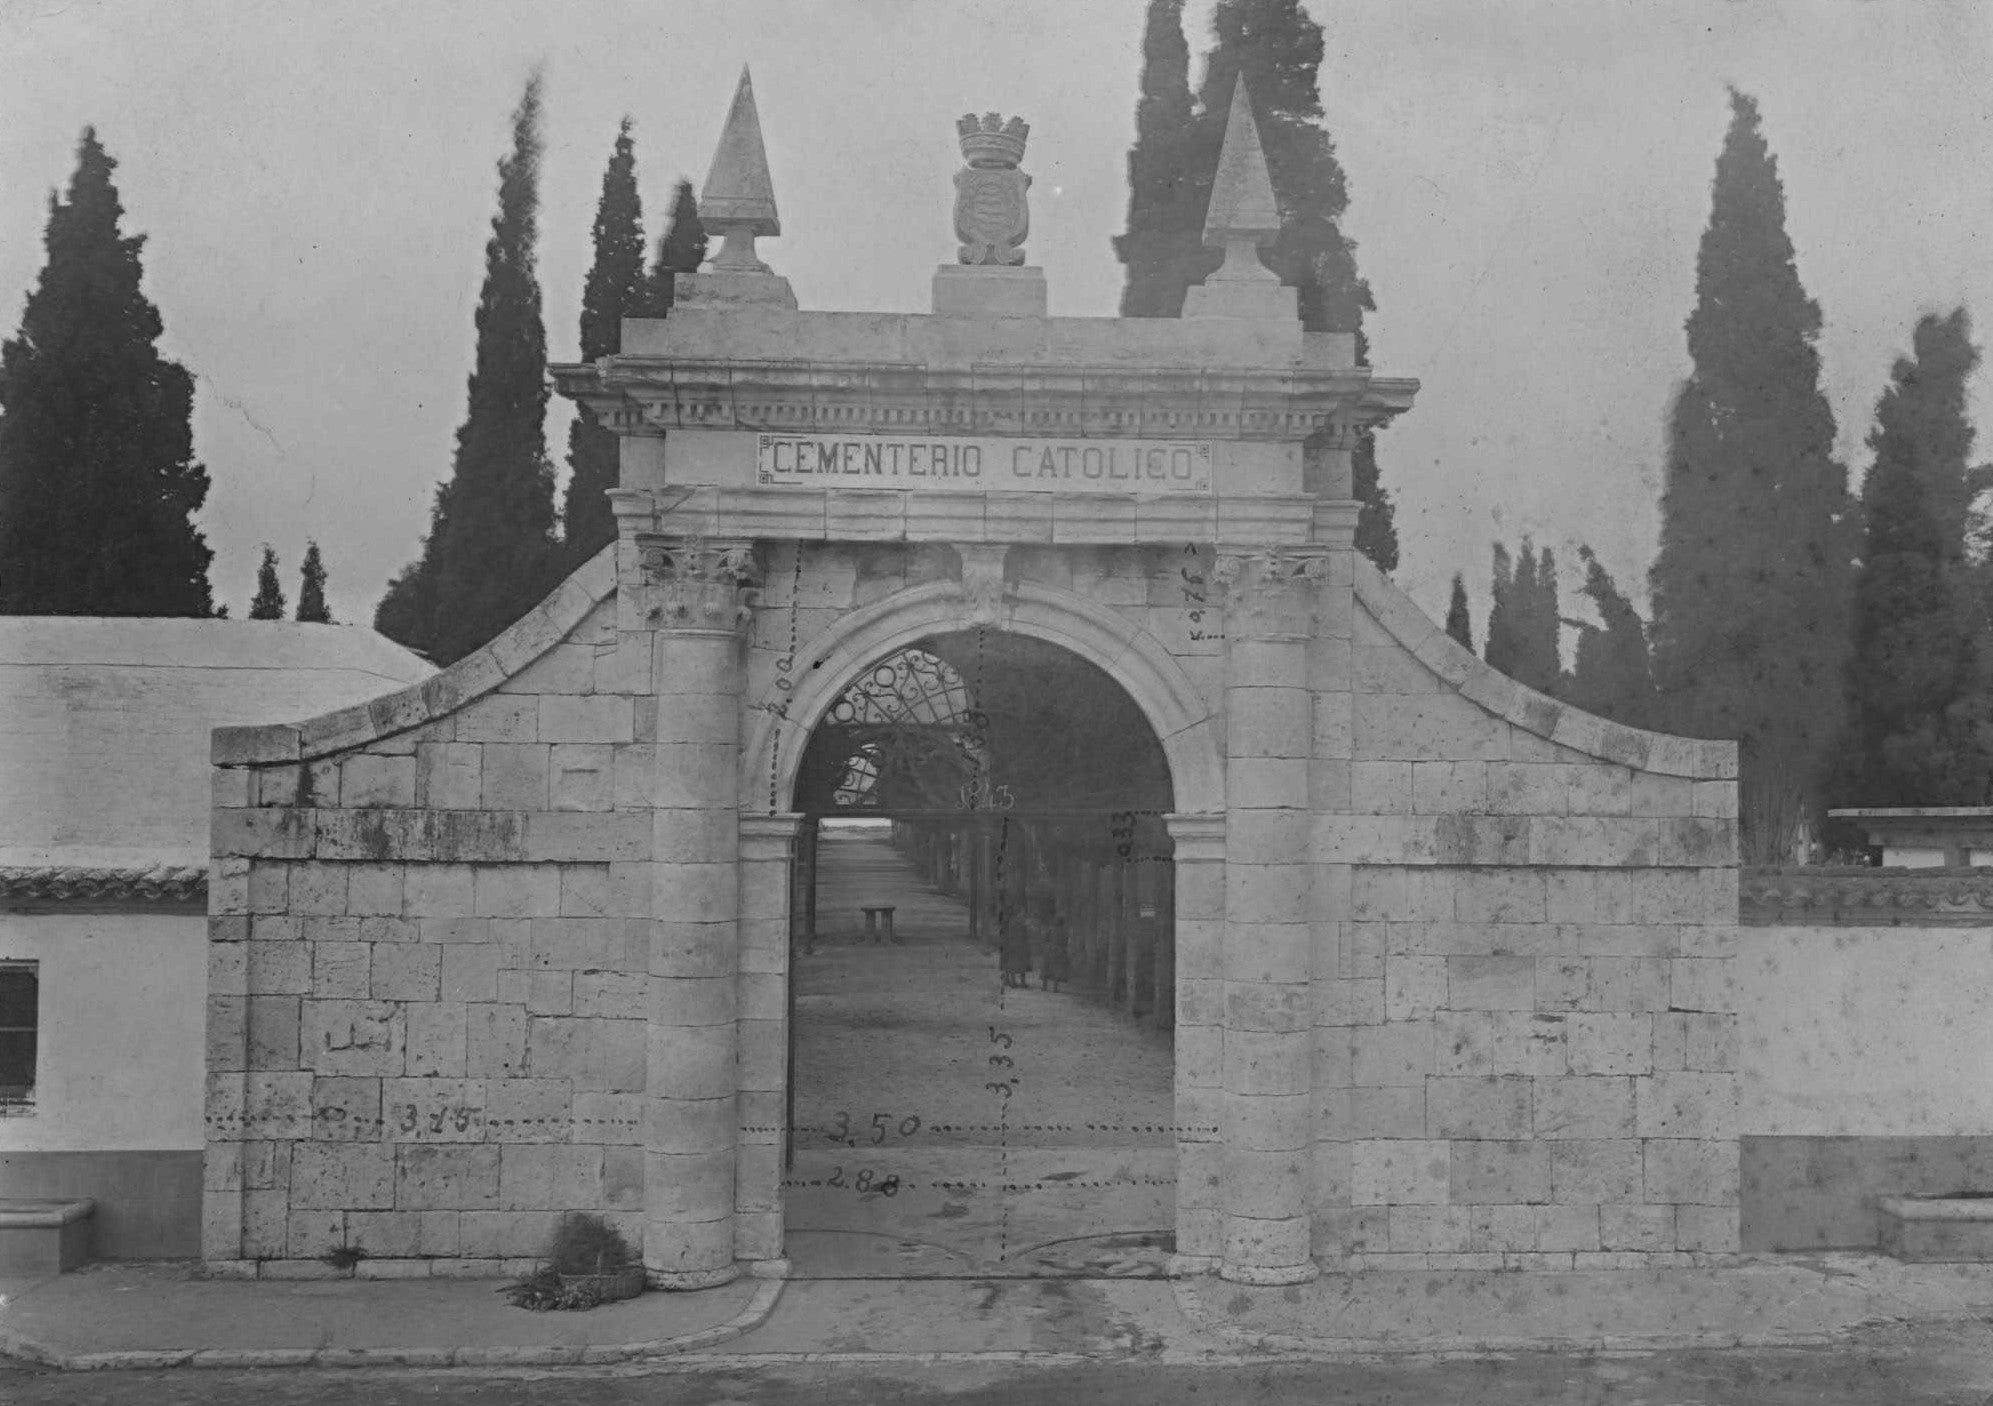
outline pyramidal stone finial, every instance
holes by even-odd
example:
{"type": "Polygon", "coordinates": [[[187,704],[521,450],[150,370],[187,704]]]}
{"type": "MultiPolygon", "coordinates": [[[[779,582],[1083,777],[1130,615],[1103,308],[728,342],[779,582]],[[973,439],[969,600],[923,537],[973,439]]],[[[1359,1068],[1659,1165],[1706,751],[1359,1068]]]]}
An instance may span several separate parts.
{"type": "Polygon", "coordinates": [[[1226,246],[1235,237],[1273,238],[1281,229],[1280,215],[1243,73],[1235,84],[1202,238],[1206,246],[1226,246]]]}
{"type": "Polygon", "coordinates": [[[779,237],[781,228],[749,71],[745,64],[698,203],[699,219],[709,233],[719,235],[723,243],[703,272],[679,276],[679,300],[692,304],[762,303],[794,309],[796,302],[788,281],[776,275],[755,251],[758,236],[779,237]]]}
{"type": "Polygon", "coordinates": [[[1297,318],[1298,291],[1283,287],[1260,259],[1257,247],[1280,234],[1280,213],[1248,94],[1243,72],[1236,80],[1202,234],[1205,246],[1225,249],[1224,262],[1201,286],[1188,290],[1183,317],[1297,318]]]}
{"type": "Polygon", "coordinates": [[[699,202],[700,221],[710,231],[721,234],[726,242],[713,262],[715,269],[767,271],[756,255],[753,240],[758,236],[779,236],[781,230],[749,70],[744,66],[699,202]]]}

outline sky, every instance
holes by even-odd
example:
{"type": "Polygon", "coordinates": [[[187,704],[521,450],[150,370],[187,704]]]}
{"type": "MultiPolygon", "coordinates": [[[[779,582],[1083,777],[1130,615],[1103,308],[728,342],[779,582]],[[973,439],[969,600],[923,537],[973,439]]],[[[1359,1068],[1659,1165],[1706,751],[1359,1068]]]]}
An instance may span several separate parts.
{"type": "MultiPolygon", "coordinates": [[[[535,63],[547,83],[539,268],[552,358],[573,359],[594,207],[620,116],[633,116],[649,238],[657,236],[677,178],[703,179],[741,64],[751,64],[785,234],[760,246],[806,308],[926,312],[933,267],[950,259],[956,115],[995,109],[1030,121],[1031,261],[1046,269],[1054,315],[1112,316],[1121,283],[1109,240],[1122,229],[1145,0],[0,0],[0,334],[10,334],[42,265],[47,194],[68,182],[80,129],[93,123],[118,165],[128,231],[145,233],[146,288],[165,318],[164,350],[196,375],[195,438],[214,485],[198,520],[215,551],[215,598],[246,615],[262,543],[276,547],[291,599],[307,536],[321,543],[335,617],[367,622],[387,580],[417,552],[435,483],[447,476],[474,348],[473,316],[512,106],[535,63]]],[[[1963,304],[1993,325],[1993,7],[1973,0],[1678,0],[1305,0],[1327,32],[1321,96],[1352,194],[1345,226],[1379,307],[1368,323],[1376,367],[1423,382],[1416,404],[1379,441],[1404,552],[1397,580],[1437,618],[1458,569],[1484,620],[1491,542],[1529,535],[1558,551],[1567,593],[1578,585],[1576,547],[1589,543],[1638,602],[1656,543],[1667,397],[1688,368],[1682,326],[1694,302],[1694,263],[1733,85],[1756,96],[1783,179],[1801,279],[1825,315],[1819,344],[1843,460],[1858,483],[1875,402],[1919,315],[1963,304]]],[[[1210,0],[1189,0],[1193,74],[1208,43],[1210,0]]],[[[547,443],[564,457],[568,405],[556,399],[547,443]]],[[[1988,423],[1993,381],[1974,381],[1974,415],[1988,423]]]]}

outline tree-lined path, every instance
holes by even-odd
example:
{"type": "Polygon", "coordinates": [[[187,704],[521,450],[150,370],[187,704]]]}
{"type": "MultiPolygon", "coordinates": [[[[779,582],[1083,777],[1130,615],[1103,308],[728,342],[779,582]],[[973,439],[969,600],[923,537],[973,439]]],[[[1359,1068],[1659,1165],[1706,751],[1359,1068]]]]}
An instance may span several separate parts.
{"type": "Polygon", "coordinates": [[[968,940],[967,907],[924,883],[878,829],[826,828],[819,844],[818,943],[814,954],[795,953],[795,1161],[785,1176],[789,1252],[801,1274],[1071,1273],[1079,1264],[1123,1272],[1161,1265],[1161,1237],[1174,1223],[1173,1068],[1169,1036],[1073,992],[1001,988],[995,954],[968,940]],[[898,945],[866,942],[861,906],[894,904],[898,945]],[[876,1189],[897,1176],[891,1195],[876,1189]]]}

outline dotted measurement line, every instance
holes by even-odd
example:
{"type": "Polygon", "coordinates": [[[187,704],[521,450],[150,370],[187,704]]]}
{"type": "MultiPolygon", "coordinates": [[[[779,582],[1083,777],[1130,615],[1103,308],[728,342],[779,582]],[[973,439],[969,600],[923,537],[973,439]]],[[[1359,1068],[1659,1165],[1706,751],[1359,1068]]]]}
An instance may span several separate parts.
{"type": "Polygon", "coordinates": [[[789,691],[795,686],[792,672],[795,665],[798,642],[798,615],[803,556],[803,544],[799,540],[792,549],[794,558],[789,612],[787,652],[777,663],[776,687],[785,695],[773,709],[774,726],[770,749],[771,765],[769,780],[768,813],[772,816],[779,811],[780,754],[785,724],[788,718],[789,691]]]}
{"type": "MultiPolygon", "coordinates": [[[[474,1120],[488,1127],[518,1128],[541,1127],[628,1129],[641,1127],[641,1119],[547,1118],[493,1118],[482,1116],[482,1111],[473,1107],[466,1110],[477,1116],[474,1120]]],[[[312,1121],[338,1124],[348,1127],[382,1129],[400,1125],[401,1119],[363,1118],[345,1118],[322,1108],[309,1114],[312,1121]]],[[[288,1115],[273,1114],[261,1117],[204,1117],[205,1124],[212,1128],[229,1128],[259,1126],[271,1123],[293,1121],[288,1115]]],[[[420,1120],[425,1121],[433,1114],[423,1113],[420,1120]]],[[[454,1112],[450,1120],[454,1124],[454,1112]]]]}
{"type": "MultiPolygon", "coordinates": [[[[904,1180],[897,1183],[900,1190],[976,1191],[993,1190],[1006,1193],[1076,1189],[1100,1189],[1119,1186],[1175,1186],[1176,1178],[1107,1178],[1094,1180],[1060,1180],[1046,1179],[1032,1182],[934,1181],[925,1184],[904,1180]]],[[[823,1179],[783,1179],[780,1185],[785,1189],[824,1188],[829,1184],[823,1179]]],[[[856,1190],[848,1186],[832,1186],[828,1189],[856,1190]]],[[[862,1194],[879,1194],[875,1188],[862,1194]]]]}
{"type": "MultiPolygon", "coordinates": [[[[1071,1125],[1011,1125],[1005,1124],[975,1125],[928,1124],[921,1132],[905,1138],[893,1137],[887,1141],[910,1141],[927,1133],[1019,1133],[1042,1132],[1159,1133],[1217,1135],[1221,1129],[1215,1126],[1166,1125],[1113,1125],[1086,1123],[1071,1125]]],[[[743,1124],[738,1131],[743,1133],[772,1134],[787,1132],[793,1134],[822,1134],[829,1130],[817,1125],[767,1126],[743,1124]]],[[[860,1146],[879,1146],[868,1139],[858,1139],[860,1146]]]]}

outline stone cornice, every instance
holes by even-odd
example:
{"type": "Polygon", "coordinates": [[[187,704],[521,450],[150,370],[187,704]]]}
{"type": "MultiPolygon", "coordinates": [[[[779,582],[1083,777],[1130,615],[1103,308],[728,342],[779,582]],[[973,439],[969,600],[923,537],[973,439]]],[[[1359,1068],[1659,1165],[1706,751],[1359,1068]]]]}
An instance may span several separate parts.
{"type": "Polygon", "coordinates": [[[1414,379],[1377,377],[1367,369],[1293,365],[1143,368],[1076,364],[935,366],[913,363],[618,356],[595,363],[552,366],[559,391],[588,405],[602,423],[624,434],[681,428],[800,432],[1047,436],[1067,438],[1207,438],[1234,441],[1299,442],[1321,430],[1345,439],[1364,426],[1381,423],[1409,408],[1419,385],[1414,379]]]}
{"type": "Polygon", "coordinates": [[[1818,866],[1743,869],[1740,874],[1740,922],[1750,926],[1981,927],[1993,924],[1993,867],[1926,869],[1818,866]]]}

